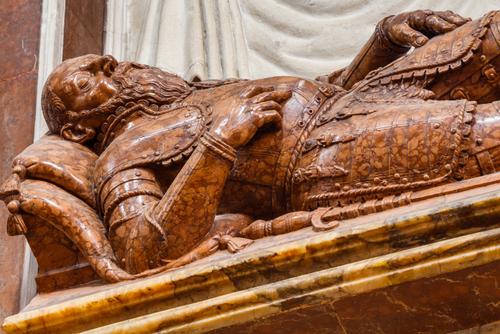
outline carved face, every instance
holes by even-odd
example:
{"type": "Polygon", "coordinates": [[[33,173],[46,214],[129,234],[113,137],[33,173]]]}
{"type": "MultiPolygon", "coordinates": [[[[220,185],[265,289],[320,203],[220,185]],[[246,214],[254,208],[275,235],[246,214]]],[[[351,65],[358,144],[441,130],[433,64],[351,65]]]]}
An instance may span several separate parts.
{"type": "Polygon", "coordinates": [[[186,97],[192,90],[188,83],[180,77],[157,68],[130,62],[118,62],[111,56],[86,55],[81,57],[67,60],[57,67],[47,81],[42,94],[42,106],[45,118],[51,132],[62,135],[66,139],[81,143],[87,142],[93,138],[107,117],[119,107],[131,103],[149,103],[159,105],[165,105],[186,97]]]}
{"type": "Polygon", "coordinates": [[[88,55],[68,60],[59,66],[51,77],[51,87],[54,92],[63,102],[67,109],[77,112],[94,108],[106,102],[118,93],[118,88],[112,79],[112,75],[118,64],[116,60],[111,56],[88,55]]]}

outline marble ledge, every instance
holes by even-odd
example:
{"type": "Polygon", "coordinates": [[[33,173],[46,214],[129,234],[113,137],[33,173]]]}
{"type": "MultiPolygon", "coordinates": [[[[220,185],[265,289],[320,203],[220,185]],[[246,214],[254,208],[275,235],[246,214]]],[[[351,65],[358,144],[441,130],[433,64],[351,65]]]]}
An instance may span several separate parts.
{"type": "MultiPolygon", "coordinates": [[[[340,318],[337,303],[348,303],[341,310],[350,308],[348,301],[358,298],[371,298],[391,288],[402,292],[405,285],[419,283],[417,289],[448,280],[460,282],[459,295],[464,300],[472,296],[478,276],[488,277],[500,275],[500,190],[498,183],[489,186],[443,197],[386,212],[344,221],[336,230],[320,233],[307,229],[284,236],[262,239],[237,255],[220,252],[209,258],[184,268],[139,281],[79,288],[38,297],[27,310],[6,319],[3,329],[9,333],[54,333],[77,332],[121,333],[125,332],[146,333],[158,331],[167,333],[236,332],[245,333],[244,328],[266,327],[257,332],[267,333],[265,328],[271,328],[273,333],[299,333],[292,328],[304,330],[300,325],[280,326],[302,316],[311,320],[302,322],[303,326],[316,324],[322,320],[326,325],[325,333],[334,332],[340,318]]],[[[474,317],[466,321],[444,321],[447,332],[468,328],[496,320],[492,314],[500,314],[495,305],[500,305],[500,292],[488,291],[488,306],[478,306],[474,317]]],[[[443,319],[452,319],[455,313],[447,314],[451,304],[447,308],[434,310],[443,313],[436,326],[442,326],[443,319]]],[[[420,306],[408,306],[412,300],[403,303],[407,309],[425,309],[425,302],[420,306]]],[[[416,297],[410,288],[401,298],[416,297]]],[[[373,326],[384,325],[373,321],[373,326]]],[[[377,317],[385,320],[387,314],[377,317]]],[[[344,315],[348,320],[356,317],[344,315]]]]}

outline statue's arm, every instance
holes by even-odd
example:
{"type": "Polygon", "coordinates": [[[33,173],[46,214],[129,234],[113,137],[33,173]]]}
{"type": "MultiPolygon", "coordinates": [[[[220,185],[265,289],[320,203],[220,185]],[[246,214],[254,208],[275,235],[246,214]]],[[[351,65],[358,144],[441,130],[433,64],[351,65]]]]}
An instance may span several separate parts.
{"type": "Polygon", "coordinates": [[[370,71],[383,66],[395,60],[408,52],[409,48],[408,46],[401,46],[392,42],[383,28],[385,22],[390,18],[385,18],[378,24],[374,32],[350,64],[334,78],[330,78],[333,83],[343,87],[349,89],[357,82],[363,79],[370,71]]]}
{"type": "Polygon", "coordinates": [[[194,151],[190,156],[164,194],[158,194],[159,186],[148,174],[147,168],[131,171],[129,178],[123,173],[124,181],[118,180],[115,192],[122,192],[124,200],[111,211],[105,209],[115,202],[112,197],[120,199],[121,194],[111,195],[106,199],[100,198],[104,202],[104,211],[110,211],[109,215],[110,237],[118,256],[129,271],[138,272],[158,265],[158,254],[162,253],[163,259],[174,259],[185,254],[206,238],[213,224],[224,186],[236,156],[236,151],[250,141],[259,128],[269,123],[281,124],[281,103],[289,98],[291,93],[287,91],[261,87],[251,86],[242,95],[240,103],[225,106],[221,104],[216,108],[227,108],[227,112],[219,112],[209,133],[205,133],[194,151]],[[133,185],[132,178],[137,178],[137,184],[133,185]]]}
{"type": "Polygon", "coordinates": [[[345,88],[349,89],[357,82],[361,80],[371,71],[388,64],[407,53],[410,47],[420,47],[424,45],[430,37],[450,31],[467,22],[468,20],[450,11],[442,12],[423,10],[416,11],[387,17],[378,23],[374,33],[354,59],[346,68],[340,71],[336,71],[328,75],[316,78],[321,81],[325,81],[336,84],[345,88]]]}
{"type": "Polygon", "coordinates": [[[165,228],[167,235],[176,235],[175,253],[181,254],[190,249],[204,238],[212,226],[220,201],[225,183],[236,157],[236,150],[245,145],[251,140],[259,128],[268,123],[281,124],[281,107],[280,103],[290,97],[290,92],[255,86],[250,86],[242,95],[242,105],[233,107],[216,121],[211,132],[204,135],[196,149],[190,157],[164,195],[152,211],[152,218],[159,222],[165,228]]]}
{"type": "Polygon", "coordinates": [[[187,252],[202,240],[207,234],[212,226],[226,180],[236,158],[236,150],[218,137],[209,133],[205,133],[197,147],[163,196],[154,206],[149,217],[164,229],[168,241],[169,253],[174,258],[187,252]]]}

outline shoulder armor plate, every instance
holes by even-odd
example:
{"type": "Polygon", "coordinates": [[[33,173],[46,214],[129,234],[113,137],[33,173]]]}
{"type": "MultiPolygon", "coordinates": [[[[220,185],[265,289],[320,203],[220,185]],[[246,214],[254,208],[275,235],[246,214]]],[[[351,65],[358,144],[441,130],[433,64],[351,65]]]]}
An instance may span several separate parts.
{"type": "Polygon", "coordinates": [[[95,185],[98,190],[116,173],[130,168],[148,166],[158,163],[168,165],[190,155],[196,143],[205,131],[210,120],[210,110],[198,105],[186,105],[167,110],[163,113],[147,120],[128,130],[114,139],[97,160],[95,171],[95,185]]]}

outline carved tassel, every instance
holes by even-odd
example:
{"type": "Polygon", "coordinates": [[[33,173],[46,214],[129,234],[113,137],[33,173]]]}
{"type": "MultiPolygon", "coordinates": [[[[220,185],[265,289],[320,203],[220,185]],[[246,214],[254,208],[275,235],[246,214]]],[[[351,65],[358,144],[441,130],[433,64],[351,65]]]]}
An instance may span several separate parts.
{"type": "Polygon", "coordinates": [[[7,224],[7,232],[9,236],[23,235],[27,233],[27,228],[22,217],[22,215],[18,214],[13,214],[8,217],[7,224]]]}
{"type": "Polygon", "coordinates": [[[11,200],[7,205],[8,211],[12,214],[8,217],[7,224],[7,233],[11,236],[26,234],[27,232],[27,228],[22,217],[20,213],[20,202],[17,200],[11,200]]]}
{"type": "Polygon", "coordinates": [[[233,237],[229,235],[225,235],[221,237],[220,242],[221,249],[223,249],[227,248],[228,252],[235,253],[241,250],[246,247],[252,243],[253,243],[253,240],[245,238],[237,237],[233,237]]]}

